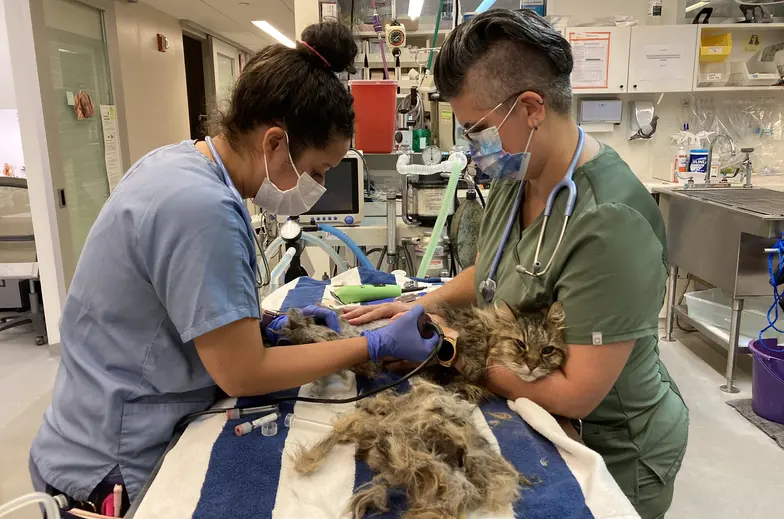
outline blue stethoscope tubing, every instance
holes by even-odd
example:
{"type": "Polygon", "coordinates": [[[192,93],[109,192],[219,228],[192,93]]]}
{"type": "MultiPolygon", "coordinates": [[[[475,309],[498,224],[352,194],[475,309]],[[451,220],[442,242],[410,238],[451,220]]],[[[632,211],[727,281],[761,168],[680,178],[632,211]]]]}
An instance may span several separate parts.
{"type": "MultiPolygon", "coordinates": [[[[258,237],[252,227],[250,215],[246,208],[244,200],[234,185],[228,172],[223,162],[212,141],[211,137],[207,136],[205,141],[213,156],[214,160],[223,174],[224,181],[240,204],[245,210],[247,228],[249,236],[253,239],[260,252],[265,268],[266,277],[263,278],[258,261],[255,262],[255,272],[257,291],[270,283],[270,272],[267,258],[258,237]]],[[[261,302],[258,292],[257,295],[259,310],[261,313],[261,302]]]]}
{"type": "MultiPolygon", "coordinates": [[[[574,171],[582,153],[585,140],[585,134],[582,128],[578,126],[578,141],[575,152],[563,178],[554,186],[547,199],[543,215],[543,220],[535,253],[533,270],[529,271],[521,265],[516,265],[516,272],[526,274],[536,277],[543,275],[549,268],[552,261],[560,246],[568,221],[574,210],[577,198],[577,187],[573,180],[574,171]],[[568,190],[568,198],[566,203],[564,220],[558,240],[548,263],[543,270],[539,258],[548,220],[552,212],[557,195],[564,188],[568,190]]],[[[520,184],[514,204],[507,221],[501,241],[493,259],[487,279],[480,283],[480,291],[485,301],[489,303],[494,298],[496,285],[495,278],[500,260],[512,229],[514,222],[517,217],[524,196],[525,184],[524,179],[520,184]]]]}

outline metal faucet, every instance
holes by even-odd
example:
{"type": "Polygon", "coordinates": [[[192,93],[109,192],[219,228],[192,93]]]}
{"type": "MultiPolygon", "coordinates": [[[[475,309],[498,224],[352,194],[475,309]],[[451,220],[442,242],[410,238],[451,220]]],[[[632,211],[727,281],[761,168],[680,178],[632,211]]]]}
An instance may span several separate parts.
{"type": "Polygon", "coordinates": [[[731,148],[731,155],[734,156],[736,155],[736,147],[734,142],[730,136],[726,134],[718,133],[710,142],[709,151],[707,163],[707,170],[704,178],[704,182],[706,185],[710,184],[711,176],[711,171],[713,159],[714,146],[721,138],[725,138],[730,144],[731,148]]]}

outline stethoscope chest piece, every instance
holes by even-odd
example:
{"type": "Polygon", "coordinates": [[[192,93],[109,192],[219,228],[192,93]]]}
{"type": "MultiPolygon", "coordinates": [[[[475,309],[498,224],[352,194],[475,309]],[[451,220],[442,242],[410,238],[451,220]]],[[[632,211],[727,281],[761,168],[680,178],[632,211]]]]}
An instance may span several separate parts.
{"type": "Polygon", "coordinates": [[[496,289],[496,283],[493,279],[489,278],[488,279],[481,281],[479,287],[480,292],[484,301],[488,303],[492,301],[494,297],[496,289]]]}

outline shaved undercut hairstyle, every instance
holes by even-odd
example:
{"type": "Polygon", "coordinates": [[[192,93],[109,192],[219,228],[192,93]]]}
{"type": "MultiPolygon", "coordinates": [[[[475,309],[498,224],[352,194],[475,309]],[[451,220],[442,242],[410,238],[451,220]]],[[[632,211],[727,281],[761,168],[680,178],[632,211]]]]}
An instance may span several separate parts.
{"type": "Polygon", "coordinates": [[[572,99],[570,77],[573,66],[571,47],[567,40],[543,18],[528,10],[515,11],[503,9],[493,9],[476,16],[469,21],[460,25],[450,33],[437,56],[434,67],[435,84],[442,98],[447,100],[471,91],[476,107],[490,108],[510,97],[525,91],[532,91],[541,95],[547,105],[559,115],[570,116],[572,99]]]}

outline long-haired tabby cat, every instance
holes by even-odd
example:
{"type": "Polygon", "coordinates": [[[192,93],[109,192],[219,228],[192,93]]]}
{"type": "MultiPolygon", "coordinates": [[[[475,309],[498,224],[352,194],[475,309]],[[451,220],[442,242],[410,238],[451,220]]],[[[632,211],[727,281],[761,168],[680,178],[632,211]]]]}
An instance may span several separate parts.
{"type": "MultiPolygon", "coordinates": [[[[490,366],[501,366],[509,369],[526,381],[532,381],[545,376],[561,368],[567,359],[567,347],[563,337],[564,313],[562,305],[557,301],[549,307],[533,309],[513,308],[503,301],[498,301],[494,304],[481,308],[476,306],[460,307],[440,306],[430,313],[440,316],[446,326],[458,332],[457,347],[458,355],[462,364],[461,372],[440,366],[432,366],[421,372],[423,376],[435,382],[473,402],[477,402],[487,395],[479,384],[490,366]]],[[[279,331],[294,344],[300,344],[335,340],[342,337],[357,337],[362,330],[341,320],[341,334],[326,327],[317,325],[311,317],[304,317],[296,310],[289,310],[289,327],[279,331]]],[[[375,365],[368,363],[354,368],[354,372],[369,375],[384,369],[384,364],[375,365]]]]}

